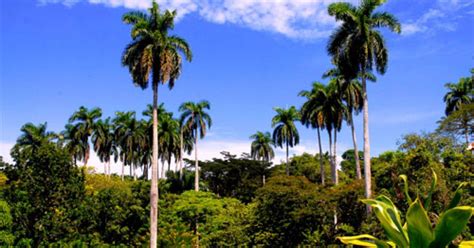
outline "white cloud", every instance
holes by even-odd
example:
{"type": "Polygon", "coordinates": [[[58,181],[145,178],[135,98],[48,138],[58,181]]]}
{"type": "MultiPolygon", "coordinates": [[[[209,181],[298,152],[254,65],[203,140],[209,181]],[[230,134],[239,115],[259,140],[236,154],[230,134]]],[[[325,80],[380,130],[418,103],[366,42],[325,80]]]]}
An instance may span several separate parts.
{"type": "Polygon", "coordinates": [[[433,6],[426,12],[416,19],[402,23],[402,35],[407,36],[412,35],[418,33],[427,33],[434,32],[439,30],[444,31],[454,31],[460,18],[462,17],[464,13],[468,14],[473,11],[472,7],[474,4],[473,0],[439,0],[437,1],[433,1],[433,6]]]}
{"type": "MultiPolygon", "coordinates": [[[[178,12],[178,19],[192,13],[197,13],[204,19],[211,22],[220,24],[229,23],[244,26],[255,30],[272,32],[282,34],[290,38],[303,39],[314,39],[328,36],[336,24],[333,18],[327,14],[327,6],[335,0],[237,0],[158,0],[158,2],[163,9],[176,9],[178,12]]],[[[111,7],[121,7],[144,10],[151,5],[151,0],[38,0],[40,4],[55,3],[61,3],[68,6],[71,6],[79,2],[88,2],[92,4],[101,4],[111,7]]],[[[350,2],[358,2],[354,0],[350,2]]]]}

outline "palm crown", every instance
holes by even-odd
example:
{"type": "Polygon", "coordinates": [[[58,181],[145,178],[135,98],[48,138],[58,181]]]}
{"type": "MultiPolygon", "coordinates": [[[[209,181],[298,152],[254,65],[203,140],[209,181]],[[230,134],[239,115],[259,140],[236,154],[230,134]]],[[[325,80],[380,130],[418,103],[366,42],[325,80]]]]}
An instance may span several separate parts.
{"type": "Polygon", "coordinates": [[[376,8],[386,1],[382,0],[363,0],[360,6],[356,7],[349,3],[342,2],[331,4],[328,8],[329,15],[334,16],[337,21],[341,21],[342,25],[334,31],[329,40],[327,49],[329,54],[340,64],[345,75],[349,77],[354,77],[361,71],[367,71],[372,70],[374,63],[378,72],[382,74],[386,72],[388,57],[388,53],[386,45],[382,35],[376,28],[387,27],[392,31],[397,33],[401,33],[401,25],[395,17],[387,12],[379,12],[373,13],[376,8]]]}
{"type": "Polygon", "coordinates": [[[273,143],[271,135],[268,131],[264,133],[259,131],[258,132],[251,136],[249,137],[253,140],[251,144],[251,156],[253,159],[262,160],[267,162],[274,158],[274,152],[272,147],[273,143]]]}
{"type": "Polygon", "coordinates": [[[122,57],[122,64],[128,67],[133,79],[134,83],[142,88],[147,88],[149,80],[149,76],[153,74],[153,87],[157,87],[159,82],[163,84],[167,83],[171,89],[175,81],[180,75],[182,61],[181,52],[189,62],[192,58],[192,53],[188,44],[185,40],[175,35],[169,35],[168,31],[174,29],[174,19],[176,16],[176,11],[166,11],[161,14],[157,3],[153,2],[148,14],[134,11],[128,13],[123,16],[123,22],[133,25],[131,32],[132,42],[126,47],[122,57]]]}
{"type": "Polygon", "coordinates": [[[460,109],[463,104],[469,104],[474,102],[474,79],[465,77],[467,78],[461,78],[457,84],[452,83],[448,83],[444,86],[449,90],[445,95],[443,99],[446,103],[445,114],[449,115],[453,112],[460,109]]]}

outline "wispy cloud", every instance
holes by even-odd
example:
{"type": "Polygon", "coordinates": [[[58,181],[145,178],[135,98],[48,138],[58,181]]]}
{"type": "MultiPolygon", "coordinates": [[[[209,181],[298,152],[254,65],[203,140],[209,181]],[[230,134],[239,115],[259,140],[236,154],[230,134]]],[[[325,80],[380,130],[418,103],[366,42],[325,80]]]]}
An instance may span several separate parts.
{"type": "Polygon", "coordinates": [[[437,31],[455,31],[459,20],[464,14],[468,14],[473,11],[474,2],[466,0],[439,0],[437,1],[433,1],[433,6],[430,8],[420,16],[413,20],[409,20],[403,23],[402,24],[402,35],[407,36],[419,33],[433,33],[437,31]]]}
{"type": "MultiPolygon", "coordinates": [[[[265,1],[257,0],[186,0],[157,0],[161,7],[165,9],[176,9],[180,18],[191,13],[196,13],[206,20],[211,22],[220,24],[229,23],[244,26],[255,30],[272,32],[282,34],[290,38],[303,39],[315,39],[328,36],[333,28],[336,24],[333,18],[327,14],[327,6],[337,0],[269,0],[265,1]]],[[[61,3],[67,6],[72,6],[77,3],[82,2],[87,2],[93,4],[101,4],[111,7],[123,7],[131,9],[146,9],[151,5],[151,0],[38,0],[39,4],[57,3],[61,3]]],[[[350,2],[358,2],[354,0],[350,2]]]]}

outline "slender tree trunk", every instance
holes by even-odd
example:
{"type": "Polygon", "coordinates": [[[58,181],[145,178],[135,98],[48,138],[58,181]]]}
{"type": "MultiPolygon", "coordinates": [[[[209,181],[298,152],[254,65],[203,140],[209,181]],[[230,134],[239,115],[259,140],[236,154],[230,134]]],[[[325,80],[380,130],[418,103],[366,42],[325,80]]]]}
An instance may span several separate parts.
{"type": "Polygon", "coordinates": [[[322,148],[321,141],[320,132],[320,128],[318,127],[317,126],[318,143],[319,149],[320,165],[321,183],[324,187],[325,183],[325,170],[323,160],[322,148]]]}
{"type": "Polygon", "coordinates": [[[136,166],[133,166],[133,175],[135,182],[137,179],[136,166]]]}
{"type": "Polygon", "coordinates": [[[184,127],[181,127],[180,134],[180,153],[179,170],[179,177],[180,181],[182,181],[183,175],[183,142],[183,132],[182,128],[184,127]]]}
{"type": "MultiPolygon", "coordinates": [[[[363,101],[363,121],[364,143],[364,167],[365,189],[365,196],[368,200],[372,195],[371,188],[372,188],[371,183],[371,171],[370,150],[369,127],[369,115],[367,89],[365,74],[365,68],[362,72],[362,79],[363,101]]],[[[366,209],[370,212],[370,206],[366,209]]]]}
{"type": "Polygon", "coordinates": [[[104,161],[104,175],[107,176],[107,162],[104,161]]]}
{"type": "Polygon", "coordinates": [[[162,161],[161,173],[159,174],[161,174],[161,178],[164,178],[165,164],[165,163],[166,162],[162,161]]]}
{"type": "MultiPolygon", "coordinates": [[[[469,120],[467,118],[464,118],[465,133],[466,145],[469,146],[469,120]]],[[[465,116],[466,117],[467,113],[465,116]]]]}
{"type": "Polygon", "coordinates": [[[287,141],[286,144],[286,175],[289,176],[289,146],[287,141]]]}
{"type": "Polygon", "coordinates": [[[88,146],[85,152],[84,161],[84,165],[83,165],[86,169],[87,167],[87,166],[90,154],[88,153],[90,153],[89,150],[90,149],[88,146]]]}
{"type": "Polygon", "coordinates": [[[158,100],[158,83],[157,81],[158,75],[153,75],[154,80],[153,85],[153,132],[152,165],[152,176],[150,194],[150,248],[157,248],[158,224],[158,202],[159,198],[158,179],[158,116],[157,110],[158,100]]]}
{"type": "Polygon", "coordinates": [[[171,166],[170,168],[171,164],[170,166],[171,163],[171,160],[168,160],[168,168],[167,172],[171,170],[171,166]]]}
{"type": "Polygon", "coordinates": [[[359,157],[359,153],[357,144],[356,135],[354,124],[353,115],[352,110],[350,113],[350,122],[352,135],[354,150],[354,154],[356,169],[356,178],[358,179],[362,179],[361,172],[360,161],[359,157]]]}
{"type": "Polygon", "coordinates": [[[129,173],[131,178],[133,175],[133,166],[131,163],[129,169],[130,172],[129,173]]]}
{"type": "Polygon", "coordinates": [[[149,165],[145,164],[143,166],[143,176],[144,180],[148,180],[148,166],[149,165]]]}
{"type": "Polygon", "coordinates": [[[334,143],[333,162],[333,170],[332,168],[333,180],[334,184],[337,185],[338,183],[338,178],[337,161],[337,148],[336,150],[337,142],[337,129],[334,129],[334,143]]]}
{"type": "Polygon", "coordinates": [[[329,142],[329,159],[331,170],[331,178],[334,184],[333,169],[333,163],[332,146],[332,131],[328,130],[329,142]]]}
{"type": "Polygon", "coordinates": [[[125,164],[124,160],[123,162],[122,160],[122,164],[121,177],[122,182],[124,179],[125,164]]]}
{"type": "MultiPolygon", "coordinates": [[[[198,146],[197,148],[198,142],[198,131],[196,127],[195,134],[195,191],[199,191],[199,172],[198,155],[198,146]]],[[[196,225],[197,227],[197,222],[196,225]]]]}

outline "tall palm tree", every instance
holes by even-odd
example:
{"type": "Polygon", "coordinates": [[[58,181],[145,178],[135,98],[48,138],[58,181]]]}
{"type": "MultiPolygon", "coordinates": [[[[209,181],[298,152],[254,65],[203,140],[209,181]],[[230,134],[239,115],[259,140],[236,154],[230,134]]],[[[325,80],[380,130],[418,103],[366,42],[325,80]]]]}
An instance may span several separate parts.
{"type": "Polygon", "coordinates": [[[95,123],[102,115],[102,110],[99,108],[95,108],[89,109],[83,106],[81,106],[78,111],[74,112],[72,116],[69,119],[69,123],[75,126],[75,134],[72,138],[77,140],[82,147],[83,155],[80,157],[83,157],[84,165],[86,168],[90,156],[90,152],[89,137],[91,137],[93,132],[95,128],[95,123]]]}
{"type": "Polygon", "coordinates": [[[65,130],[61,132],[60,137],[60,144],[65,146],[64,147],[71,155],[75,165],[77,166],[77,161],[83,160],[83,156],[85,153],[84,146],[79,138],[77,138],[78,131],[76,126],[69,123],[65,125],[65,130]]]}
{"type": "Polygon", "coordinates": [[[385,73],[387,68],[388,56],[388,51],[383,37],[378,28],[385,27],[396,33],[401,33],[401,25],[395,17],[387,12],[378,12],[374,13],[375,9],[386,1],[374,0],[363,0],[360,5],[356,7],[349,3],[341,2],[329,5],[328,10],[329,15],[334,16],[336,20],[342,23],[334,32],[330,37],[327,48],[328,52],[340,67],[345,75],[351,75],[354,77],[361,74],[363,103],[364,155],[365,197],[370,198],[372,193],[371,188],[370,149],[369,137],[368,102],[366,79],[366,72],[372,71],[374,67],[381,74],[385,73]]]}
{"type": "Polygon", "coordinates": [[[330,142],[331,144],[331,134],[330,129],[334,131],[333,138],[334,136],[333,148],[330,144],[330,150],[332,149],[332,160],[331,173],[334,184],[338,184],[337,156],[337,133],[342,129],[342,123],[344,119],[347,115],[347,110],[345,106],[342,101],[342,95],[337,84],[336,80],[332,80],[326,87],[327,98],[325,102],[323,102],[322,111],[325,116],[324,118],[326,122],[325,125],[330,137],[330,142]]]}
{"type": "Polygon", "coordinates": [[[163,165],[161,173],[163,178],[165,174],[164,165],[166,161],[168,164],[168,171],[170,171],[170,165],[173,157],[176,153],[177,149],[179,149],[180,136],[179,131],[179,122],[173,118],[171,113],[164,116],[160,119],[159,132],[159,144],[161,149],[160,151],[160,155],[163,165]]]}
{"type": "Polygon", "coordinates": [[[297,109],[293,106],[287,109],[279,108],[278,107],[274,108],[277,114],[273,117],[272,122],[272,128],[274,128],[272,138],[275,145],[282,149],[284,144],[286,148],[286,173],[289,177],[289,147],[293,147],[299,143],[299,134],[294,122],[300,120],[300,115],[297,109]]]}
{"type": "Polygon", "coordinates": [[[306,98],[306,102],[302,106],[300,110],[301,116],[301,123],[307,127],[311,126],[317,130],[317,134],[319,151],[320,164],[321,184],[325,186],[325,175],[324,164],[321,140],[320,129],[323,129],[325,124],[324,115],[321,108],[321,103],[322,105],[324,99],[321,99],[321,93],[324,93],[325,87],[322,83],[314,82],[310,91],[303,90],[298,95],[306,98]]]}
{"type": "MultiPolygon", "coordinates": [[[[268,131],[264,133],[259,131],[251,136],[250,135],[250,139],[254,139],[253,140],[251,144],[251,151],[250,155],[252,159],[262,161],[262,163],[271,161],[274,157],[273,142],[271,135],[268,131]]],[[[265,174],[263,174],[263,179],[262,177],[263,185],[265,185],[265,174]]]]}
{"type": "Polygon", "coordinates": [[[191,49],[185,40],[175,35],[170,35],[168,31],[174,29],[174,20],[176,16],[176,11],[160,13],[158,5],[154,0],[152,6],[147,13],[139,12],[129,12],[123,16],[123,21],[127,24],[133,25],[131,31],[132,42],[127,45],[122,57],[122,64],[128,68],[135,84],[144,89],[148,87],[150,74],[153,93],[153,121],[152,178],[150,194],[150,247],[155,248],[157,244],[157,236],[158,200],[159,196],[158,187],[158,118],[157,110],[158,102],[158,85],[168,83],[170,90],[173,86],[175,81],[180,75],[182,64],[182,59],[181,54],[183,54],[188,61],[191,61],[192,55],[191,49]]]}
{"type": "MultiPolygon", "coordinates": [[[[337,87],[341,95],[342,99],[345,103],[347,111],[346,121],[351,128],[354,150],[354,155],[356,167],[356,179],[362,179],[359,155],[356,136],[354,123],[353,118],[353,114],[356,113],[357,114],[362,111],[363,106],[362,91],[362,87],[360,83],[357,79],[352,79],[343,74],[341,70],[337,67],[336,67],[329,70],[323,74],[323,78],[329,77],[336,82],[337,87]]],[[[372,73],[366,72],[366,79],[370,81],[375,82],[376,78],[372,73]]]]}
{"type": "Polygon", "coordinates": [[[474,83],[472,78],[466,77],[460,79],[458,83],[448,83],[444,85],[448,90],[443,99],[446,104],[445,112],[446,116],[450,115],[451,113],[460,109],[463,105],[467,104],[474,103],[474,83]]]}
{"type": "Polygon", "coordinates": [[[92,135],[92,142],[94,150],[102,163],[104,163],[104,175],[110,175],[110,165],[111,157],[114,156],[116,162],[118,153],[116,143],[114,137],[114,132],[113,127],[111,123],[110,117],[103,120],[101,119],[96,122],[95,129],[92,135]]]}
{"type": "Polygon", "coordinates": [[[177,157],[179,161],[179,179],[182,180],[183,178],[183,171],[184,167],[183,165],[184,153],[186,153],[190,155],[193,149],[193,145],[192,132],[193,131],[186,127],[188,126],[183,125],[183,123],[179,123],[179,131],[180,135],[179,140],[180,141],[179,152],[177,155],[177,157]]]}
{"type": "Polygon", "coordinates": [[[196,103],[192,102],[185,102],[179,107],[179,111],[182,112],[180,120],[181,126],[185,126],[190,132],[194,141],[195,161],[195,191],[199,191],[199,175],[198,152],[198,141],[199,137],[204,138],[208,129],[210,129],[212,124],[212,120],[210,116],[205,109],[210,110],[210,103],[205,100],[196,103]]]}

